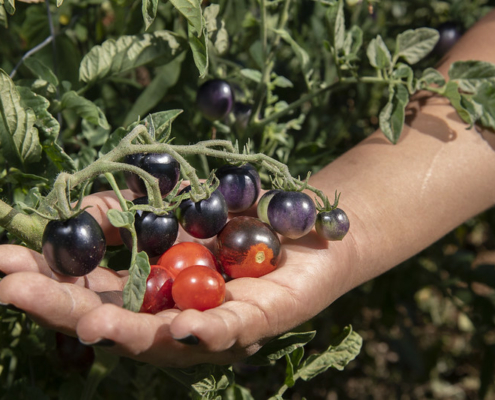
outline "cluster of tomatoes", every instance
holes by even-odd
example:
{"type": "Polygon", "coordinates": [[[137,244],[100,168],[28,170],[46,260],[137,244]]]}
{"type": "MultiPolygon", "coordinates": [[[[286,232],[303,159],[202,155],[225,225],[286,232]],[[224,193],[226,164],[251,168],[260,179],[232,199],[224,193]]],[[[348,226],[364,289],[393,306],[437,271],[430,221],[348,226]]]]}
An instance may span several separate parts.
{"type": "MultiPolygon", "coordinates": [[[[147,287],[141,311],[153,313],[172,307],[183,309],[193,308],[203,310],[219,306],[225,299],[225,279],[234,279],[244,277],[260,277],[276,269],[281,254],[281,244],[277,234],[293,239],[301,238],[315,227],[318,234],[327,240],[341,240],[349,229],[349,221],[346,214],[339,208],[318,212],[312,198],[302,191],[269,190],[260,199],[261,182],[257,171],[250,163],[239,165],[224,165],[215,172],[219,185],[209,198],[195,202],[190,198],[183,199],[173,211],[158,214],[148,211],[136,210],[134,224],[137,240],[137,250],[146,252],[153,265],[147,281],[147,287]],[[180,227],[192,237],[198,239],[216,238],[213,252],[202,245],[194,242],[183,242],[175,245],[180,227]],[[241,216],[228,219],[229,213],[242,213],[257,203],[258,218],[241,216]]],[[[49,266],[57,273],[74,276],[86,275],[99,265],[106,251],[105,239],[101,228],[90,214],[84,211],[71,219],[50,221],[46,226],[42,241],[42,251],[49,266]]],[[[157,178],[161,194],[164,198],[176,187],[180,176],[180,164],[169,153],[140,153],[127,156],[123,162],[138,167],[157,178]]],[[[229,85],[225,81],[214,80],[203,84],[198,93],[198,106],[203,113],[209,113],[210,119],[218,119],[230,112],[233,104],[233,95],[229,85]]],[[[126,171],[125,178],[128,188],[138,196],[132,203],[139,205],[148,203],[146,185],[139,175],[126,171]]],[[[123,244],[132,249],[132,235],[126,228],[119,228],[123,244]]],[[[179,191],[178,196],[189,192],[192,188],[188,186],[179,191]]]]}

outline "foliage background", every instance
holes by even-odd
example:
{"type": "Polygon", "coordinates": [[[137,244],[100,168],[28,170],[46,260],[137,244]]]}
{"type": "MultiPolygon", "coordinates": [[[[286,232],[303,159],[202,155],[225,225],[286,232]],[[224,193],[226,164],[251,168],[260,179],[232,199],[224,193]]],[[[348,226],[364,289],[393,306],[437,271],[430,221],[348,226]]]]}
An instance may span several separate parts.
{"type": "MultiPolygon", "coordinates": [[[[288,399],[495,399],[495,256],[495,210],[491,209],[466,223],[420,254],[380,277],[350,292],[299,330],[317,330],[316,338],[306,346],[306,353],[320,352],[328,347],[329,340],[349,324],[364,338],[362,353],[343,371],[330,370],[309,382],[299,382],[285,394],[288,399]]],[[[114,130],[150,113],[172,109],[185,110],[174,122],[173,131],[177,143],[190,143],[214,137],[245,140],[242,130],[233,129],[227,133],[202,118],[194,104],[196,90],[201,81],[190,50],[164,66],[147,65],[94,86],[84,87],[79,80],[78,70],[81,59],[91,48],[111,38],[140,33],[145,30],[140,1],[66,0],[58,9],[51,3],[50,10],[56,40],[37,52],[33,57],[50,67],[59,81],[79,92],[103,111],[107,124],[92,124],[71,109],[57,114],[61,127],[60,141],[79,169],[97,158],[97,151],[114,130]]],[[[377,129],[379,111],[386,102],[383,85],[357,84],[348,90],[327,94],[302,107],[304,118],[291,116],[296,120],[290,129],[273,128],[267,135],[251,137],[254,148],[263,150],[288,164],[293,175],[317,170],[377,129]]],[[[3,311],[0,315],[0,399],[78,399],[87,381],[99,383],[89,372],[89,364],[64,364],[55,334],[40,328],[16,311],[3,311]]],[[[374,6],[371,14],[368,2],[346,1],[345,11],[347,24],[361,26],[366,44],[379,33],[390,44],[403,30],[425,26],[435,28],[448,21],[455,21],[463,31],[495,6],[493,1],[382,0],[369,2],[374,6]]],[[[222,20],[213,39],[218,51],[228,44],[228,51],[222,54],[211,53],[209,77],[224,77],[234,84],[238,101],[250,102],[255,94],[253,80],[240,73],[241,68],[257,69],[256,48],[259,35],[259,16],[253,3],[247,0],[219,0],[222,20]]],[[[188,393],[160,371],[121,359],[114,370],[98,384],[96,399],[184,398],[188,393]]],[[[10,73],[24,54],[52,35],[45,3],[17,2],[15,15],[0,14],[8,25],[0,29],[0,68],[10,73]]],[[[308,53],[313,71],[324,81],[331,82],[335,77],[330,54],[321,49],[325,37],[324,6],[316,1],[300,0],[292,3],[288,27],[293,37],[308,53]]],[[[275,366],[256,368],[239,363],[234,366],[237,382],[250,390],[256,399],[269,398],[284,381],[285,363],[279,362],[275,366]]],[[[273,92],[289,104],[307,90],[298,63],[288,45],[278,48],[274,71],[292,82],[294,87],[282,84],[273,92]]],[[[186,24],[169,2],[159,2],[155,21],[146,32],[168,29],[185,35],[186,24]]],[[[33,182],[4,174],[1,178],[3,197],[13,201],[24,201],[33,182]]],[[[36,75],[25,62],[17,69],[16,80],[36,80],[36,75]]],[[[440,56],[433,54],[419,64],[419,69],[435,65],[440,56]]],[[[213,167],[202,160],[191,160],[204,175],[213,167]]],[[[93,184],[93,191],[105,189],[105,181],[93,184]]],[[[42,188],[50,182],[35,182],[42,188]]],[[[61,93],[50,92],[55,100],[61,93]]],[[[10,239],[3,233],[4,243],[10,239]]]]}

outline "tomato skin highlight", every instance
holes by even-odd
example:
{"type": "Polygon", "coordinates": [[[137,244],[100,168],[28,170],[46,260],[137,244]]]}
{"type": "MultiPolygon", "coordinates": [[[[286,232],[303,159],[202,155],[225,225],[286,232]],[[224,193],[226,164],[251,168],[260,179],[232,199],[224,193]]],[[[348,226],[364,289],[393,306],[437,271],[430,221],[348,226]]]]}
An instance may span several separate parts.
{"type": "Polygon", "coordinates": [[[157,264],[167,269],[174,279],[183,270],[193,265],[200,265],[205,266],[213,270],[220,272],[220,266],[214,254],[207,247],[195,242],[182,242],[174,245],[169,249],[158,259],[157,264]]]}
{"type": "Polygon", "coordinates": [[[257,218],[243,216],[241,217],[236,217],[229,221],[217,237],[217,257],[221,264],[225,274],[231,278],[252,277],[256,278],[268,274],[277,268],[281,254],[281,246],[279,238],[272,228],[257,218]]]}
{"type": "Polygon", "coordinates": [[[177,307],[181,310],[192,309],[203,311],[220,306],[225,300],[225,295],[226,291],[224,278],[218,272],[201,265],[193,265],[181,271],[176,277],[172,286],[172,295],[177,307]]]}
{"type": "Polygon", "coordinates": [[[146,290],[140,312],[145,313],[155,314],[161,311],[172,308],[175,306],[171,291],[172,290],[173,278],[171,273],[165,267],[158,265],[151,265],[151,270],[146,282],[146,290]]]}
{"type": "Polygon", "coordinates": [[[66,220],[53,220],[48,223],[45,228],[42,239],[42,252],[50,268],[55,272],[64,275],[79,277],[87,274],[94,270],[99,264],[103,258],[106,250],[106,242],[103,231],[97,221],[87,212],[85,211],[76,216],[66,220]]]}

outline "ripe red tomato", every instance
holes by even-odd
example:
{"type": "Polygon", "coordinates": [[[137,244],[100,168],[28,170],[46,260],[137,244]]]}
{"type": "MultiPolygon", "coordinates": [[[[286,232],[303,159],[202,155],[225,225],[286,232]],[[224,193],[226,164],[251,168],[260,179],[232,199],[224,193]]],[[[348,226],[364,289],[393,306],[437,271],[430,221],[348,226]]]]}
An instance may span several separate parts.
{"type": "Polygon", "coordinates": [[[182,310],[189,309],[194,309],[202,311],[216,307],[222,304],[225,299],[225,282],[223,278],[217,271],[202,265],[195,265],[182,270],[175,279],[172,286],[172,295],[177,307],[182,310]]]}
{"type": "Polygon", "coordinates": [[[252,217],[243,216],[234,218],[228,222],[224,228],[217,237],[217,256],[222,266],[224,272],[231,278],[250,277],[259,277],[267,274],[276,269],[281,253],[281,245],[278,236],[271,227],[260,220],[252,217]]]}
{"type": "Polygon", "coordinates": [[[161,256],[157,262],[157,264],[162,266],[168,269],[174,279],[178,274],[182,270],[193,265],[202,265],[211,268],[212,270],[219,271],[219,265],[213,253],[204,246],[198,243],[192,242],[182,242],[177,244],[176,244],[169,249],[161,256]]]}
{"type": "Polygon", "coordinates": [[[167,309],[173,308],[175,305],[171,294],[173,279],[171,273],[165,268],[159,265],[151,265],[150,273],[147,279],[145,295],[143,301],[140,312],[154,314],[167,309]]]}

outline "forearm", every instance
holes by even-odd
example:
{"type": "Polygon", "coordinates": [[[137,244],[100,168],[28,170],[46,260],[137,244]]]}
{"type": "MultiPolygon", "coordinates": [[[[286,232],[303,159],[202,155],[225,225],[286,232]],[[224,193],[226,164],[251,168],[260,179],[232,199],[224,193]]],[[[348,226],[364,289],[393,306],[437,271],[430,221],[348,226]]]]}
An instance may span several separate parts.
{"type": "MultiPolygon", "coordinates": [[[[495,204],[495,134],[484,129],[481,133],[473,129],[467,130],[467,126],[457,115],[454,109],[445,99],[421,93],[409,104],[405,127],[398,145],[391,145],[379,131],[329,165],[313,177],[312,185],[324,189],[330,196],[337,188],[342,194],[340,205],[348,214],[351,222],[350,232],[341,244],[330,244],[329,253],[336,253],[330,260],[338,265],[330,267],[335,275],[330,301],[356,286],[384,272],[419,252],[468,219],[495,204]]],[[[451,63],[458,60],[476,59],[495,63],[495,40],[491,33],[495,27],[495,13],[492,12],[467,33],[439,66],[439,70],[446,76],[451,63]]]]}

